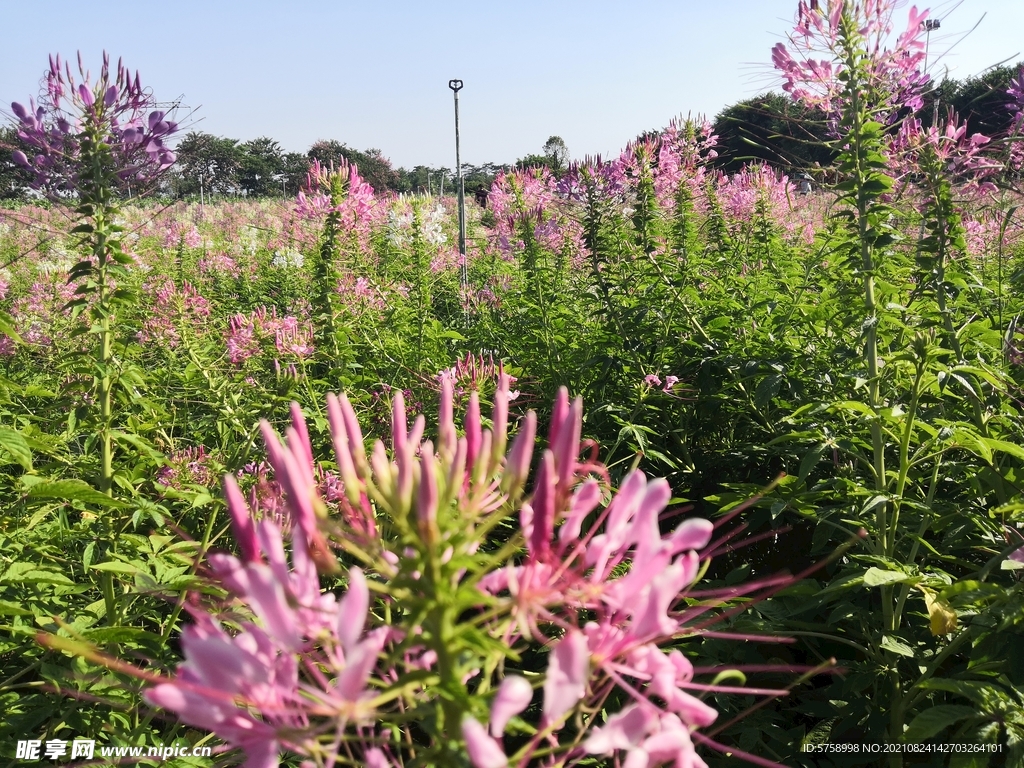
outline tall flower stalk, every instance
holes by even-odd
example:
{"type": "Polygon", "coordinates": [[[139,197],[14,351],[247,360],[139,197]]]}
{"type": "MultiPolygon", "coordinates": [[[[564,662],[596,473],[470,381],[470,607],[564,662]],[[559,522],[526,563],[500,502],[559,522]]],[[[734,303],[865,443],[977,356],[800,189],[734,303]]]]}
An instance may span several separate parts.
{"type": "Polygon", "coordinates": [[[13,154],[16,161],[36,174],[33,186],[59,201],[72,201],[78,223],[71,232],[78,233],[90,255],[71,269],[68,282],[76,284],[76,297],[71,303],[76,314],[86,310],[91,322],[85,331],[95,336],[93,385],[97,419],[95,438],[100,458],[97,485],[102,492],[111,495],[114,475],[113,444],[114,319],[118,308],[132,304],[133,295],[116,285],[133,259],[122,250],[122,228],[116,222],[118,214],[117,189],[128,182],[140,191],[152,188],[176,158],[164,143],[178,128],[156,105],[151,93],[142,88],[137,72],[133,76],[120,61],[112,72],[108,55],[104,53],[100,75],[93,81],[79,57],[79,83],[69,65],[52,56],[38,103],[33,99],[28,108],[14,102],[12,110],[19,122],[19,137],[38,152],[32,159],[19,150],[13,154]]]}
{"type": "MultiPolygon", "coordinates": [[[[826,112],[838,149],[838,217],[847,232],[836,248],[844,255],[850,273],[859,278],[863,308],[862,335],[868,421],[870,433],[870,474],[874,496],[865,509],[874,516],[871,544],[872,555],[894,564],[899,561],[899,519],[910,461],[909,443],[916,426],[916,413],[930,356],[926,339],[919,336],[914,345],[914,384],[899,433],[897,480],[891,483],[892,470],[887,465],[887,441],[892,432],[884,410],[892,404],[882,394],[883,356],[879,346],[879,329],[887,301],[878,295],[884,284],[879,279],[895,238],[894,211],[887,201],[895,181],[889,174],[894,127],[906,112],[920,107],[922,86],[928,81],[923,72],[925,12],[911,7],[905,32],[890,40],[897,3],[891,0],[831,1],[799,6],[796,28],[788,47],[780,43],[773,51],[773,62],[785,79],[784,88],[795,97],[826,112]]],[[[884,664],[888,686],[889,739],[902,740],[910,692],[904,691],[898,668],[898,653],[885,638],[898,630],[905,595],[897,598],[894,583],[881,583],[882,634],[871,638],[873,655],[884,664]]],[[[889,760],[894,766],[902,763],[898,755],[889,760]]],[[[909,560],[917,555],[916,543],[909,560]]]]}

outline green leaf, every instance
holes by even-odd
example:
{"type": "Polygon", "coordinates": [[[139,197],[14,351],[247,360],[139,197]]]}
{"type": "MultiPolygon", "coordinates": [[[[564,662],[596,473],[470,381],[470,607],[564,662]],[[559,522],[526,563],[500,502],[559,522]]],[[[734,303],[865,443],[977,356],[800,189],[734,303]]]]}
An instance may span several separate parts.
{"type": "MultiPolygon", "coordinates": [[[[998,451],[1009,454],[1019,459],[1024,460],[1024,447],[1011,442],[990,438],[981,437],[980,440],[992,451],[998,451]]],[[[991,454],[989,459],[991,462],[991,454]]]]}
{"type": "Polygon", "coordinates": [[[96,490],[82,480],[74,479],[40,483],[31,487],[25,497],[32,499],[59,499],[67,501],[79,500],[93,505],[114,508],[122,508],[130,506],[126,503],[112,498],[96,490]]]}
{"type": "Polygon", "coordinates": [[[8,567],[0,581],[17,584],[25,583],[73,585],[75,583],[62,573],[50,570],[33,563],[23,562],[14,562],[8,567]]]}
{"type": "Polygon", "coordinates": [[[135,434],[114,430],[111,433],[111,438],[119,443],[124,443],[133,446],[153,458],[161,458],[162,454],[158,451],[147,441],[135,434]]]}
{"type": "Polygon", "coordinates": [[[740,670],[725,670],[718,673],[712,681],[711,685],[717,686],[731,680],[735,681],[737,685],[741,686],[746,685],[747,678],[740,670]]]}
{"type": "Polygon", "coordinates": [[[199,508],[209,504],[215,499],[208,493],[197,493],[191,504],[192,508],[199,508]]]}
{"type": "Polygon", "coordinates": [[[978,435],[972,431],[965,429],[957,429],[953,436],[954,441],[967,450],[977,455],[991,465],[992,459],[992,448],[989,444],[989,440],[978,435]]]}
{"type": "Polygon", "coordinates": [[[912,648],[896,638],[890,635],[884,635],[881,644],[882,649],[910,658],[914,658],[915,654],[912,648]]]}
{"type": "Polygon", "coordinates": [[[799,466],[798,475],[799,480],[805,481],[811,472],[817,464],[828,447],[826,444],[820,444],[803,456],[799,466]]]}
{"type": "Polygon", "coordinates": [[[19,431],[6,427],[0,427],[0,446],[10,454],[13,459],[27,471],[32,471],[32,453],[25,439],[19,431]]]}
{"type": "Polygon", "coordinates": [[[874,417],[876,412],[868,405],[859,401],[854,401],[848,400],[834,403],[830,406],[830,410],[843,410],[854,413],[858,413],[867,416],[874,417]]]}
{"type": "Polygon", "coordinates": [[[899,583],[912,583],[920,580],[920,577],[914,577],[900,571],[883,570],[876,567],[871,567],[866,572],[864,576],[864,585],[870,587],[878,587],[890,584],[899,583]]]}
{"type": "Polygon", "coordinates": [[[776,397],[784,380],[783,375],[775,373],[767,377],[760,382],[755,390],[754,399],[755,406],[758,410],[762,410],[768,406],[772,399],[776,397]]]}
{"type": "Polygon", "coordinates": [[[135,575],[141,571],[138,567],[130,564],[118,561],[110,561],[90,566],[92,570],[125,574],[130,575],[135,575]]]}
{"type": "Polygon", "coordinates": [[[0,615],[33,615],[33,612],[26,609],[17,604],[5,601],[0,601],[0,615]]]}
{"type": "Polygon", "coordinates": [[[0,332],[18,343],[24,343],[23,339],[20,336],[15,329],[15,320],[7,313],[0,310],[0,332]]]}
{"type": "Polygon", "coordinates": [[[956,705],[939,705],[918,714],[910,724],[904,734],[905,738],[908,742],[919,742],[932,737],[951,725],[964,719],[977,716],[977,710],[971,707],[956,705]]]}

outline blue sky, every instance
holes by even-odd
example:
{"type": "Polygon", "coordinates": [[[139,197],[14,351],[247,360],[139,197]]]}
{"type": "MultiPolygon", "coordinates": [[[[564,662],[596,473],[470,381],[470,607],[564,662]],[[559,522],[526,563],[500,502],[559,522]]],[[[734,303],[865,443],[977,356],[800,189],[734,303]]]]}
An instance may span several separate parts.
{"type": "MultiPolygon", "coordinates": [[[[640,132],[665,126],[675,114],[716,113],[723,107],[773,86],[769,50],[790,27],[797,0],[632,0],[625,2],[566,0],[372,2],[181,0],[158,3],[141,0],[50,0],[44,4],[4,0],[0,14],[4,31],[0,54],[0,106],[34,95],[51,51],[73,58],[79,48],[95,70],[103,48],[126,61],[161,100],[184,94],[186,104],[199,107],[195,129],[245,140],[267,134],[291,151],[303,151],[318,138],[335,138],[359,149],[378,147],[398,166],[454,165],[452,97],[447,80],[461,77],[462,155],[467,163],[508,162],[539,149],[549,135],[561,135],[573,156],[615,152],[640,132]]],[[[958,44],[939,64],[961,79],[1008,58],[1019,60],[1024,41],[1024,3],[1019,0],[948,0],[931,6],[943,27],[932,39],[933,52],[958,44]],[[980,26],[962,42],[956,42],[980,20],[980,26]]]]}

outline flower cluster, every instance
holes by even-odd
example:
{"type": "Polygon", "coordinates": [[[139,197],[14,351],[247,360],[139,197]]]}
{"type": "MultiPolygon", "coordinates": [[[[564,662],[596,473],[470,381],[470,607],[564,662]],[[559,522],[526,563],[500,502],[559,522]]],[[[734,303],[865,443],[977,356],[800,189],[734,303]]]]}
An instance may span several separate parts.
{"type": "Polygon", "coordinates": [[[180,345],[183,332],[198,332],[205,324],[205,320],[210,316],[210,304],[195,287],[186,282],[179,289],[171,279],[166,278],[158,284],[148,286],[155,294],[155,304],[137,337],[141,343],[161,343],[172,349],[180,345]]]}
{"type": "Polygon", "coordinates": [[[198,485],[206,487],[213,487],[216,479],[216,472],[204,445],[174,451],[168,456],[166,465],[159,470],[156,475],[156,480],[159,484],[182,491],[187,485],[198,485]]]}
{"type": "Polygon", "coordinates": [[[293,248],[288,248],[275,251],[270,265],[279,269],[300,269],[304,266],[305,258],[301,252],[293,248]]]}
{"type": "Polygon", "coordinates": [[[604,199],[617,201],[622,198],[628,186],[623,165],[619,160],[604,161],[599,154],[596,158],[586,157],[581,161],[572,163],[556,184],[556,189],[561,196],[573,201],[584,202],[591,198],[599,197],[604,199]]]}
{"type": "Polygon", "coordinates": [[[30,158],[19,150],[13,153],[14,160],[35,173],[34,188],[64,193],[80,188],[83,169],[80,160],[84,141],[106,141],[112,170],[119,180],[143,187],[150,185],[175,161],[175,156],[165,143],[176,133],[178,126],[164,111],[155,108],[156,103],[151,93],[141,87],[138,72],[132,76],[119,60],[115,72],[111,71],[108,54],[104,53],[100,76],[93,82],[79,55],[78,68],[81,81],[77,83],[69,65],[52,56],[38,104],[34,98],[27,108],[17,102],[11,106],[18,123],[18,136],[38,153],[30,158]]]}
{"type": "MultiPolygon", "coordinates": [[[[44,278],[33,281],[28,292],[15,300],[12,307],[12,314],[22,338],[30,345],[51,346],[54,338],[60,336],[70,322],[70,311],[67,304],[74,299],[74,285],[66,282],[63,278],[66,272],[48,274],[44,278]]],[[[14,349],[13,345],[5,345],[5,349],[13,355],[14,349]]]]}
{"type": "MultiPolygon", "coordinates": [[[[503,380],[510,386],[516,382],[517,378],[506,373],[502,364],[495,362],[492,355],[466,353],[465,357],[458,360],[452,367],[441,370],[437,376],[437,382],[441,385],[448,384],[452,389],[457,400],[471,392],[476,392],[480,394],[498,391],[503,380]]],[[[510,401],[519,397],[519,391],[506,389],[505,391],[510,401]]]]}
{"type": "Polygon", "coordinates": [[[742,170],[730,176],[723,176],[717,187],[718,197],[723,209],[733,221],[741,224],[754,220],[756,216],[762,215],[774,222],[787,221],[791,202],[795,197],[795,190],[786,175],[777,172],[765,163],[745,165],[742,170]]]}
{"type": "Polygon", "coordinates": [[[994,189],[994,184],[984,181],[1000,169],[1000,164],[983,153],[991,138],[978,133],[968,135],[966,123],[960,121],[956,114],[950,110],[946,120],[924,129],[919,118],[908,118],[903,121],[891,145],[891,162],[898,177],[919,172],[922,156],[927,153],[942,166],[944,172],[954,181],[967,183],[973,187],[986,190],[994,189]]]}
{"type": "Polygon", "coordinates": [[[695,668],[681,650],[661,647],[667,640],[685,635],[692,619],[710,609],[696,601],[680,613],[675,606],[696,578],[713,525],[693,518],[664,534],[659,520],[671,494],[667,481],[631,472],[612,495],[604,466],[581,457],[582,404],[560,389],[530,495],[526,494],[538,421],[529,411],[509,445],[509,378],[501,372],[489,423],[482,420],[477,393],[471,391],[461,436],[454,421],[452,381],[442,377],[437,441],[424,440],[424,416],[409,425],[403,393],[395,392],[389,451],[380,440],[368,451],[354,410],[346,398],[329,395],[327,411],[339,479],[326,486],[312,451],[306,423],[296,403],[283,441],[263,422],[268,458],[280,489],[270,514],[255,494],[246,502],[233,475],[225,477],[225,492],[240,555],[211,554],[211,574],[232,595],[227,605],[189,603],[194,623],[182,633],[184,660],[175,676],[148,689],[147,700],[245,751],[250,766],[274,767],[283,749],[305,755],[309,766],[333,766],[338,759],[380,768],[405,764],[412,751],[427,765],[454,765],[467,759],[476,768],[503,768],[510,764],[578,764],[605,755],[632,767],[704,766],[694,742],[716,744],[698,733],[718,716],[701,696],[721,688],[695,681],[695,668]],[[539,676],[518,667],[524,653],[546,647],[546,671],[539,676]],[[318,573],[342,574],[349,585],[341,597],[321,590],[318,573]],[[513,518],[519,533],[493,547],[487,533],[513,518]],[[392,739],[392,732],[415,720],[423,731],[410,743],[392,739]],[[288,511],[290,559],[277,511],[288,511]],[[605,719],[592,715],[612,701],[620,702],[605,719]]]}
{"type": "Polygon", "coordinates": [[[308,321],[304,322],[293,316],[278,317],[276,309],[261,306],[249,314],[238,313],[230,319],[225,341],[230,362],[238,366],[250,358],[260,354],[272,346],[279,356],[301,360],[309,357],[314,353],[312,324],[308,321]]]}
{"type": "Polygon", "coordinates": [[[680,122],[674,119],[660,136],[657,163],[655,170],[654,184],[660,207],[667,211],[673,210],[677,203],[680,186],[684,185],[690,199],[699,199],[706,171],[705,164],[719,155],[716,149],[718,138],[714,133],[712,124],[706,120],[696,121],[688,120],[680,122]]]}
{"type": "Polygon", "coordinates": [[[661,387],[663,392],[670,392],[676,384],[680,381],[679,377],[672,375],[667,375],[663,384],[661,378],[655,374],[648,374],[644,379],[644,383],[647,387],[652,388],[661,387]]]}
{"type": "Polygon", "coordinates": [[[203,238],[194,224],[185,224],[181,222],[172,220],[164,235],[163,245],[167,249],[176,249],[180,246],[191,248],[200,248],[203,244],[203,238]]]}
{"type": "Polygon", "coordinates": [[[1014,129],[1021,130],[1024,125],[1024,66],[1020,66],[1016,75],[1011,81],[1006,94],[1013,100],[1007,106],[1010,111],[1014,114],[1014,129]]]}
{"type": "Polygon", "coordinates": [[[371,229],[386,213],[384,207],[380,205],[372,187],[359,175],[357,166],[343,161],[339,168],[325,168],[315,159],[307,175],[307,190],[298,192],[295,210],[300,219],[321,222],[333,213],[337,218],[341,231],[354,235],[362,246],[367,247],[371,229]]]}
{"type": "Polygon", "coordinates": [[[335,287],[335,291],[344,301],[345,306],[354,314],[359,314],[363,309],[382,310],[388,306],[388,302],[380,289],[374,286],[368,278],[355,276],[350,271],[340,276],[335,287]]]}
{"type": "Polygon", "coordinates": [[[582,226],[561,209],[559,184],[547,168],[534,168],[499,174],[492,185],[488,198],[488,206],[495,218],[494,237],[495,244],[502,257],[510,260],[514,252],[522,251],[525,246],[525,239],[530,238],[542,248],[552,253],[567,255],[573,261],[584,252],[582,226]]]}
{"type": "Polygon", "coordinates": [[[894,122],[902,109],[918,110],[923,104],[921,95],[930,78],[924,73],[925,54],[925,20],[929,12],[911,6],[905,30],[892,40],[895,12],[900,3],[896,0],[825,0],[808,4],[799,0],[795,28],[787,44],[779,43],[772,49],[772,63],[783,76],[783,90],[807,105],[822,109],[828,116],[834,131],[843,111],[847,107],[843,74],[847,57],[855,47],[865,52],[871,98],[884,122],[894,122]]]}

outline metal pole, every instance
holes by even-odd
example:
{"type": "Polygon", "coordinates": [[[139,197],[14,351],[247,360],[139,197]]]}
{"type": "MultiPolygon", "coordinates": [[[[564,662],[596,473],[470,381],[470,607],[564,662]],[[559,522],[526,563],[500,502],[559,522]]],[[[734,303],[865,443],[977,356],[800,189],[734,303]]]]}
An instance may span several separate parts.
{"type": "Polygon", "coordinates": [[[468,270],[466,260],[466,235],[464,195],[464,185],[460,153],[459,108],[458,92],[463,88],[463,81],[457,79],[449,80],[449,87],[454,93],[456,150],[456,160],[458,179],[458,186],[457,190],[458,200],[459,230],[459,251],[462,259],[461,274],[461,284],[464,289],[468,284],[468,270]]]}
{"type": "MultiPolygon", "coordinates": [[[[928,63],[930,44],[930,35],[931,31],[941,28],[941,23],[939,19],[927,19],[923,22],[926,33],[926,42],[924,64],[924,70],[926,74],[928,70],[928,63]]],[[[938,122],[938,110],[939,108],[937,92],[933,97],[933,121],[932,125],[936,126],[938,122]]]]}

